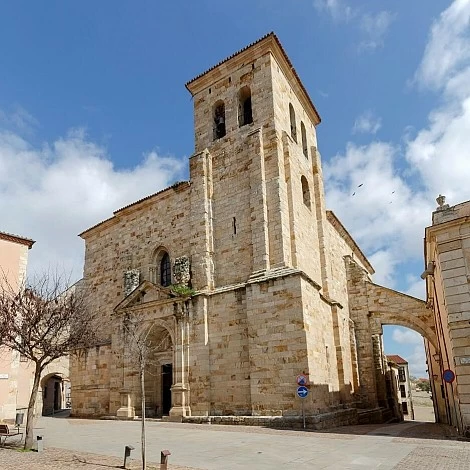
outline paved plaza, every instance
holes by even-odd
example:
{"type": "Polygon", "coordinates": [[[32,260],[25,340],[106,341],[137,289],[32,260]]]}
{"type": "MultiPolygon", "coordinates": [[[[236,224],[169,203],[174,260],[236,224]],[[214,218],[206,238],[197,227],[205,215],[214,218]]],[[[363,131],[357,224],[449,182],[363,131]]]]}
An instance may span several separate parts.
{"type": "MultiPolygon", "coordinates": [[[[147,422],[148,462],[159,462],[161,449],[171,450],[170,470],[188,469],[227,470],[256,469],[264,470],[309,468],[334,470],[349,469],[448,469],[457,470],[470,468],[470,443],[451,439],[451,429],[429,423],[408,422],[392,425],[375,425],[343,427],[327,432],[292,431],[240,426],[201,425],[159,422],[147,422]]],[[[140,421],[115,421],[57,418],[41,418],[35,432],[43,437],[46,450],[43,454],[22,453],[5,449],[0,449],[0,469],[53,469],[80,468],[90,470],[121,465],[124,446],[131,445],[136,448],[132,456],[133,468],[137,468],[140,440],[140,421]]]]}

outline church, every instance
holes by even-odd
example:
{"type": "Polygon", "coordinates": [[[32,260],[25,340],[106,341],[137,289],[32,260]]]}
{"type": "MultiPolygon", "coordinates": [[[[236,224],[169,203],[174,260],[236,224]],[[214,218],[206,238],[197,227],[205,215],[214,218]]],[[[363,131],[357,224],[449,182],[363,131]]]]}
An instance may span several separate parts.
{"type": "Polygon", "coordinates": [[[431,317],[423,302],[372,283],[373,267],[336,215],[326,207],[316,128],[321,118],[275,33],[270,33],[186,83],[194,103],[195,151],[189,159],[190,178],[115,211],[112,216],[79,234],[85,242],[84,283],[97,313],[107,324],[103,341],[71,361],[72,415],[85,417],[108,416],[131,418],[142,413],[138,369],[126,326],[130,322],[146,332],[149,348],[145,371],[146,416],[197,422],[224,417],[225,422],[241,418],[275,417],[279,420],[299,419],[303,410],[307,417],[337,425],[360,421],[360,411],[372,413],[375,420],[390,418],[391,409],[381,325],[394,323],[411,327],[433,341],[431,317]],[[297,393],[299,378],[309,391],[303,399],[297,393]]]}

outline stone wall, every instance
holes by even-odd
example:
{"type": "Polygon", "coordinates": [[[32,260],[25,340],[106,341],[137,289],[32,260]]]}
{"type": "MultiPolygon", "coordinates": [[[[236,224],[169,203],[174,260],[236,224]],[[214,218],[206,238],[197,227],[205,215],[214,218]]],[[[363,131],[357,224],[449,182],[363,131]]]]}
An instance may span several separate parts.
{"type": "Polygon", "coordinates": [[[110,403],[109,373],[111,368],[115,367],[114,358],[111,351],[111,346],[108,344],[81,351],[80,355],[71,357],[70,364],[71,389],[72,413],[73,416],[89,417],[95,417],[109,414],[111,404],[110,403]]]}
{"type": "Polygon", "coordinates": [[[447,418],[451,424],[457,425],[462,433],[470,434],[470,342],[469,338],[470,302],[470,223],[468,219],[470,212],[470,203],[466,202],[452,207],[445,205],[433,213],[433,226],[426,228],[426,265],[433,268],[427,275],[427,290],[436,318],[438,343],[431,351],[439,356],[439,363],[432,366],[438,377],[437,386],[441,385],[447,401],[447,418]],[[443,370],[451,369],[457,377],[453,383],[446,383],[441,378],[443,370]]]}

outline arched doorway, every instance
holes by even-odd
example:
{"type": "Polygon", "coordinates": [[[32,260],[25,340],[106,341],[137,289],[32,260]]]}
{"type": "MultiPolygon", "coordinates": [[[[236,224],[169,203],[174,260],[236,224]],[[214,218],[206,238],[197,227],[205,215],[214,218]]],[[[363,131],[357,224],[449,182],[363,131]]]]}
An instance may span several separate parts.
{"type": "Polygon", "coordinates": [[[411,329],[396,325],[383,325],[383,341],[385,354],[388,360],[390,369],[394,372],[397,388],[397,400],[402,409],[404,419],[425,422],[435,422],[436,418],[433,403],[434,396],[430,392],[431,388],[429,367],[427,364],[424,338],[417,332],[411,329]]]}
{"type": "Polygon", "coordinates": [[[147,339],[147,348],[148,353],[145,370],[145,387],[146,409],[146,416],[150,418],[159,418],[169,414],[172,404],[171,388],[174,382],[173,365],[174,361],[173,340],[170,332],[164,326],[154,323],[150,327],[149,333],[147,339]]]}
{"type": "Polygon", "coordinates": [[[42,416],[50,416],[64,409],[71,407],[70,397],[71,391],[71,387],[70,380],[62,374],[55,372],[47,374],[41,381],[42,399],[42,416]]]}

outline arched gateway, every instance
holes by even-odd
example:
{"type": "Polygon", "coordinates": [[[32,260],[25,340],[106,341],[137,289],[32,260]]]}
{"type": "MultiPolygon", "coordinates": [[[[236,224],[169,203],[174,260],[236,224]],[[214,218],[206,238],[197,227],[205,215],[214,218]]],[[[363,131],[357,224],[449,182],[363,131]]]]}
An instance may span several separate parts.
{"type": "Polygon", "coordinates": [[[360,384],[359,394],[364,405],[369,408],[386,407],[388,403],[382,334],[384,325],[397,325],[407,327],[418,332],[436,348],[437,342],[435,323],[432,309],[429,309],[424,301],[376,284],[371,282],[367,272],[362,268],[350,257],[345,257],[348,276],[349,303],[352,319],[354,323],[357,346],[358,363],[360,376],[360,384]]]}

